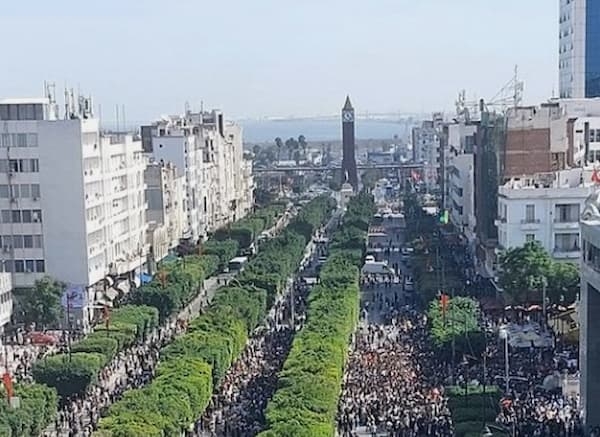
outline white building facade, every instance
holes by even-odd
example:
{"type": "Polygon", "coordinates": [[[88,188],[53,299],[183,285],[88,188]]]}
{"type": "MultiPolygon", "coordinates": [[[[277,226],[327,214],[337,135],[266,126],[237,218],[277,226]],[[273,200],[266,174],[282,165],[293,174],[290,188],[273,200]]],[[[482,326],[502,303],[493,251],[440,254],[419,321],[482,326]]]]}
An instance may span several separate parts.
{"type": "Polygon", "coordinates": [[[182,208],[184,216],[184,237],[192,239],[196,241],[205,237],[210,232],[246,215],[251,208],[253,201],[252,194],[254,187],[252,176],[252,168],[245,159],[243,153],[241,128],[237,125],[225,121],[222,113],[218,111],[194,113],[187,111],[184,115],[166,117],[150,126],[142,126],[142,138],[145,150],[158,162],[171,162],[177,167],[177,177],[183,177],[184,193],[182,208]]]}
{"type": "Polygon", "coordinates": [[[80,100],[77,109],[73,103],[67,107],[67,115],[59,119],[58,108],[49,98],[4,100],[0,102],[0,233],[2,256],[6,271],[11,272],[14,287],[27,287],[46,274],[71,286],[85,289],[109,275],[121,275],[140,268],[146,257],[145,233],[146,227],[143,173],[145,165],[140,142],[124,136],[105,136],[101,134],[98,119],[93,118],[90,101],[80,100]]]}
{"type": "Polygon", "coordinates": [[[577,262],[581,254],[581,240],[579,218],[586,199],[595,188],[591,180],[592,170],[578,168],[547,174],[537,175],[519,180],[511,180],[498,189],[498,218],[496,222],[498,229],[498,242],[500,250],[519,247],[530,241],[539,241],[552,257],[559,261],[577,262]]]}
{"type": "Polygon", "coordinates": [[[144,178],[146,185],[146,199],[148,206],[146,217],[148,225],[148,239],[150,247],[152,261],[158,262],[167,256],[170,250],[176,246],[183,234],[184,226],[183,204],[184,192],[184,183],[183,176],[178,176],[176,167],[171,163],[157,162],[150,162],[146,168],[144,178]]]}

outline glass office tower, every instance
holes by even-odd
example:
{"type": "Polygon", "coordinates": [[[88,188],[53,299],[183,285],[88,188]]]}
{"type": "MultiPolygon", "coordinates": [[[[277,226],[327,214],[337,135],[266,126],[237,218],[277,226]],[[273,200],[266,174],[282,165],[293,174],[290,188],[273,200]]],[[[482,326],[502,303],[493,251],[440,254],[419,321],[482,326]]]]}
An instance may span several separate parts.
{"type": "Polygon", "coordinates": [[[559,70],[560,98],[579,98],[600,97],[600,0],[560,0],[559,27],[559,70]]]}

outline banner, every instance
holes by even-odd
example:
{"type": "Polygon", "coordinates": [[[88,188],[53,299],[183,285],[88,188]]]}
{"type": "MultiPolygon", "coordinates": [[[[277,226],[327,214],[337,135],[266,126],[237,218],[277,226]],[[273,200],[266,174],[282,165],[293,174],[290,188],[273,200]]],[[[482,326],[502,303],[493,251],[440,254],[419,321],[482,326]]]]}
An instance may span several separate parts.
{"type": "Polygon", "coordinates": [[[77,285],[71,284],[66,287],[61,298],[61,304],[63,308],[76,309],[81,309],[87,306],[87,298],[86,287],[82,285],[77,285]]]}

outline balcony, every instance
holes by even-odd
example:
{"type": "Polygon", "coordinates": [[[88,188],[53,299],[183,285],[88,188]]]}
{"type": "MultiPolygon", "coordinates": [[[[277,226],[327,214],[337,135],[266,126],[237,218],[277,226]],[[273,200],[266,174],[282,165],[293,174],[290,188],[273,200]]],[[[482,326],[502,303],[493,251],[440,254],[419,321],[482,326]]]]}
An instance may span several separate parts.
{"type": "Polygon", "coordinates": [[[577,245],[572,247],[555,247],[553,251],[553,257],[557,259],[575,260],[580,258],[581,254],[580,248],[577,245]]]}
{"type": "Polygon", "coordinates": [[[500,217],[494,220],[494,224],[496,227],[500,227],[500,226],[505,224],[507,223],[507,219],[502,217],[500,217]]]}
{"type": "Polygon", "coordinates": [[[579,223],[578,219],[566,219],[556,218],[555,217],[553,227],[554,225],[554,229],[559,230],[575,230],[579,229],[579,223]]]}
{"type": "Polygon", "coordinates": [[[522,230],[534,230],[539,229],[541,224],[541,220],[539,219],[526,218],[521,220],[521,226],[520,226],[522,230]]]}

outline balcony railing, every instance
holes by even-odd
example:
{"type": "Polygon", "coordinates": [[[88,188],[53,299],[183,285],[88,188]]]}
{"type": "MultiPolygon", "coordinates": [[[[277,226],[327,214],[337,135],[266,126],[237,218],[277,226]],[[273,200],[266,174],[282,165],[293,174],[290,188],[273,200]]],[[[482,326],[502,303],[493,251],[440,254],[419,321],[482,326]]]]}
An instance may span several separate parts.
{"type": "Polygon", "coordinates": [[[530,218],[526,218],[521,220],[521,224],[540,224],[541,222],[541,220],[540,219],[530,218]]]}
{"type": "Polygon", "coordinates": [[[579,223],[579,219],[578,217],[574,217],[564,218],[557,217],[555,218],[554,219],[554,223],[563,224],[579,223]]]}

